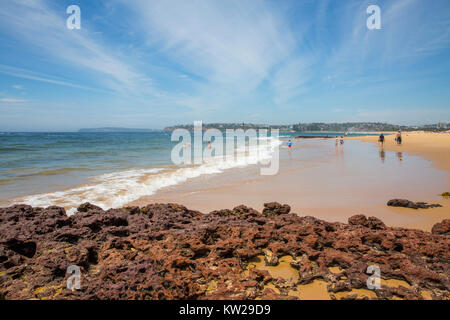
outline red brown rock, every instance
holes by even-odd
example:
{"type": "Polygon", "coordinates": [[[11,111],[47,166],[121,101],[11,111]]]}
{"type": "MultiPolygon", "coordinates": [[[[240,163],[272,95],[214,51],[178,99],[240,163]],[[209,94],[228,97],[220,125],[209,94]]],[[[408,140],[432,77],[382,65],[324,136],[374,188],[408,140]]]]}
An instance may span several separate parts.
{"type": "Polygon", "coordinates": [[[442,205],[438,204],[428,204],[425,202],[415,202],[404,199],[392,199],[387,202],[388,207],[389,206],[398,207],[402,207],[416,209],[425,209],[437,207],[442,207],[442,205]]]}
{"type": "Polygon", "coordinates": [[[434,225],[432,229],[432,233],[435,234],[450,235],[450,219],[446,219],[441,222],[434,225]]]}
{"type": "Polygon", "coordinates": [[[422,299],[424,290],[429,291],[434,299],[450,299],[449,269],[450,255],[449,221],[445,220],[433,228],[433,233],[421,231],[387,227],[378,218],[361,216],[350,217],[349,224],[327,222],[311,217],[301,217],[290,212],[289,206],[273,203],[266,204],[263,213],[244,206],[203,214],[176,204],[152,204],[142,208],[134,207],[104,210],[89,204],[83,204],[77,214],[67,217],[63,208],[56,207],[42,208],[20,205],[0,209],[0,299],[250,299],[296,299],[287,293],[296,286],[319,279],[327,282],[329,294],[365,288],[368,275],[365,271],[370,264],[379,265],[383,279],[403,279],[409,284],[408,288],[383,286],[375,292],[379,299],[401,298],[406,299],[422,299]],[[257,256],[265,256],[268,264],[277,264],[280,256],[291,255],[293,260],[290,264],[298,274],[298,280],[292,281],[274,277],[265,270],[247,269],[248,262],[257,256]],[[70,265],[78,265],[81,271],[81,289],[72,291],[65,287],[69,275],[65,272],[70,265]],[[330,271],[328,267],[339,267],[341,272],[337,274],[330,271]],[[269,283],[276,286],[279,292],[265,286],[269,283]]]}

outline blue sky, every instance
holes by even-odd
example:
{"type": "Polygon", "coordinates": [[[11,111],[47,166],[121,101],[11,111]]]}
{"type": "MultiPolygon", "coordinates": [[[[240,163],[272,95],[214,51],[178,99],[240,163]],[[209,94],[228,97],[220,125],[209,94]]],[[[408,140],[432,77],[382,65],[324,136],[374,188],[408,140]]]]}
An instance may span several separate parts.
{"type": "Polygon", "coordinates": [[[401,124],[424,124],[450,120],[450,2],[446,0],[347,0],[343,1],[329,0],[193,0],[189,1],[155,0],[4,0],[0,6],[0,130],[6,130],[76,130],[82,127],[114,126],[144,128],[156,128],[199,120],[206,122],[239,122],[272,123],[370,121],[382,121],[401,124]],[[81,7],[81,30],[66,29],[66,8],[73,3],[81,7]],[[368,30],[366,7],[376,3],[381,9],[382,30],[368,30]]]}

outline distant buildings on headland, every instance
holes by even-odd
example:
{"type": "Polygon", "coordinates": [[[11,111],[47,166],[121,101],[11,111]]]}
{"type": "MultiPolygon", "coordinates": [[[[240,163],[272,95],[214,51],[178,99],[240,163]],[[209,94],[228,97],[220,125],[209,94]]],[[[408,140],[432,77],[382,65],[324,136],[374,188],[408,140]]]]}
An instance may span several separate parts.
{"type": "MultiPolygon", "coordinates": [[[[245,130],[250,129],[278,129],[284,132],[344,132],[369,132],[392,131],[402,130],[403,131],[416,131],[420,130],[427,131],[445,131],[450,128],[450,123],[442,123],[419,126],[411,126],[397,125],[385,123],[373,122],[349,122],[347,123],[302,123],[287,125],[273,125],[244,123],[213,123],[203,124],[203,130],[206,130],[210,128],[218,129],[222,131],[228,129],[241,129],[245,130]]],[[[191,131],[193,130],[193,124],[188,124],[184,125],[177,125],[164,128],[163,131],[170,132],[176,129],[181,128],[191,131]]]]}

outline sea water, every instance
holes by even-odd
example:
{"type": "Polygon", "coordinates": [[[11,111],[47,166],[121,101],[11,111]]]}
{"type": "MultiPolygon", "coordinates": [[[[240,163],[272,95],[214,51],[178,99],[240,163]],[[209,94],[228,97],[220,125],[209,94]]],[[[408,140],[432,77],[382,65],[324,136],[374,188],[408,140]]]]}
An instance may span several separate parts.
{"type": "MultiPolygon", "coordinates": [[[[0,133],[0,206],[9,205],[13,203],[25,203],[35,206],[61,205],[71,212],[80,204],[87,201],[105,208],[120,207],[145,195],[151,195],[163,188],[182,183],[205,174],[219,174],[228,169],[258,164],[258,159],[243,153],[232,162],[215,162],[194,166],[173,166],[171,159],[171,151],[178,141],[171,141],[171,134],[167,132],[86,133],[82,132],[64,133],[0,133]]],[[[280,139],[289,139],[299,135],[329,136],[343,135],[343,133],[292,133],[280,133],[280,139]]],[[[272,139],[271,146],[281,145],[281,141],[272,139]]],[[[206,147],[205,141],[202,147],[206,147]]]]}

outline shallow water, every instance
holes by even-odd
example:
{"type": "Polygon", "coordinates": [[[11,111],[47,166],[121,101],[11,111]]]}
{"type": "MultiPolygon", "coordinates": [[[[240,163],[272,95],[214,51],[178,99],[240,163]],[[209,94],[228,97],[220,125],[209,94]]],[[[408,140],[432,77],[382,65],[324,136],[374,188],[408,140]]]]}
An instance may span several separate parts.
{"type": "Polygon", "coordinates": [[[257,256],[248,263],[247,270],[254,268],[260,270],[264,270],[268,271],[270,275],[274,278],[280,278],[290,282],[296,282],[299,278],[298,270],[297,270],[290,266],[290,262],[294,259],[290,256],[286,256],[280,257],[278,261],[279,263],[275,266],[266,266],[264,256],[257,256]]]}
{"type": "Polygon", "coordinates": [[[100,174],[157,167],[170,163],[170,152],[172,145],[169,134],[163,133],[24,133],[6,133],[0,136],[0,200],[32,194],[61,190],[84,183],[90,178],[100,174]]]}
{"type": "Polygon", "coordinates": [[[430,161],[409,153],[398,151],[394,152],[380,149],[374,144],[355,140],[346,140],[343,146],[336,146],[332,139],[300,139],[294,141],[294,146],[290,151],[283,145],[280,150],[280,170],[276,176],[261,176],[256,168],[232,169],[225,174],[207,176],[162,190],[156,194],[142,198],[132,204],[141,205],[151,202],[177,202],[190,208],[204,212],[209,212],[219,208],[232,208],[242,203],[261,211],[265,202],[275,201],[288,204],[292,207],[292,211],[304,216],[308,215],[331,221],[346,222],[349,217],[356,214],[378,217],[389,225],[398,226],[411,225],[415,227],[423,226],[428,230],[437,222],[450,215],[450,200],[443,199],[440,195],[444,190],[450,189],[450,174],[446,171],[439,170],[433,167],[430,161]],[[414,210],[402,208],[392,208],[386,206],[387,201],[394,198],[401,198],[417,201],[440,203],[445,207],[425,210],[414,210]]]}
{"type": "MultiPolygon", "coordinates": [[[[71,209],[83,202],[88,201],[106,208],[122,206],[129,203],[142,205],[151,202],[178,202],[191,208],[206,212],[221,208],[231,208],[242,203],[261,210],[264,202],[275,201],[290,204],[294,211],[302,215],[310,215],[329,220],[345,221],[348,216],[360,213],[377,216],[394,225],[404,224],[405,214],[399,208],[386,208],[385,203],[391,198],[404,198],[416,201],[445,201],[438,195],[450,188],[449,172],[434,169],[429,161],[403,152],[401,147],[394,152],[380,149],[373,144],[354,140],[346,140],[343,146],[334,144],[334,139],[292,139],[294,146],[290,151],[284,141],[280,148],[280,170],[275,176],[261,176],[255,158],[241,157],[240,162],[221,164],[214,163],[198,166],[177,167],[171,164],[170,153],[176,142],[171,142],[169,133],[18,133],[2,135],[0,146],[0,205],[22,202],[37,206],[59,205],[71,209]]],[[[408,222],[421,224],[421,211],[414,216],[409,214],[408,222]]],[[[450,212],[446,206],[428,212],[442,211],[441,216],[450,212]]],[[[298,133],[283,134],[286,139],[291,138],[298,133]]]]}
{"type": "MultiPolygon", "coordinates": [[[[207,162],[199,164],[177,166],[172,163],[171,154],[173,149],[180,141],[171,141],[170,133],[158,132],[150,133],[11,133],[2,135],[0,142],[0,206],[19,202],[39,206],[60,205],[72,211],[81,203],[88,201],[104,208],[119,207],[140,197],[153,194],[162,188],[179,184],[204,175],[217,174],[234,167],[244,167],[255,164],[259,161],[270,157],[272,150],[281,141],[267,137],[257,137],[258,145],[250,147],[250,152],[235,144],[236,159],[219,161],[207,157],[207,152],[215,149],[206,147],[206,141],[197,145],[183,142],[183,152],[191,149],[191,160],[198,158],[198,150],[206,155],[207,162]]],[[[223,137],[223,144],[217,143],[225,149],[228,141],[223,137]]]]}

